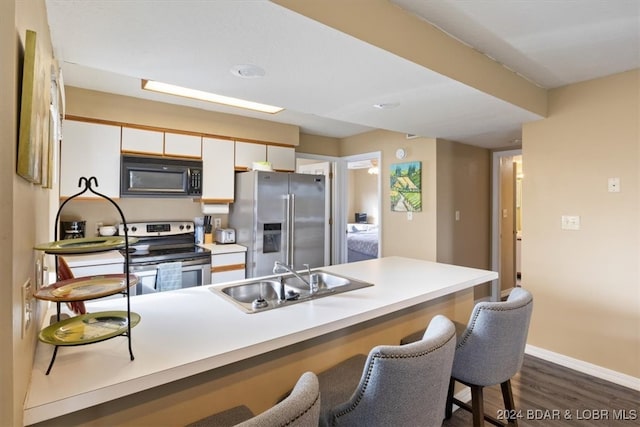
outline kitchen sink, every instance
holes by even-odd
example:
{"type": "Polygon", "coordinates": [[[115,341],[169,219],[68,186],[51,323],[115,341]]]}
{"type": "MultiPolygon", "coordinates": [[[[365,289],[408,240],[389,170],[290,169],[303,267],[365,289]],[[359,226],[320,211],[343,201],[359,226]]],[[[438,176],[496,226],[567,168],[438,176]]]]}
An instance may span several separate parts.
{"type": "MultiPolygon", "coordinates": [[[[258,279],[251,279],[221,287],[211,287],[210,290],[233,303],[247,313],[255,313],[346,292],[367,287],[374,284],[322,271],[311,271],[317,284],[317,291],[311,293],[309,285],[293,275],[287,274],[258,279]],[[284,295],[279,296],[282,290],[284,295]]],[[[309,281],[309,273],[300,274],[305,280],[309,281]]]]}

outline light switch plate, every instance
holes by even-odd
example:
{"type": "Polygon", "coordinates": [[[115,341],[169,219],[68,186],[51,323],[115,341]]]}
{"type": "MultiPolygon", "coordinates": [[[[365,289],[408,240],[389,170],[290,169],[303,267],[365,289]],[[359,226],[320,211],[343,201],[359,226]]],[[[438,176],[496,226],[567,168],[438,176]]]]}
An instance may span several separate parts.
{"type": "Polygon", "coordinates": [[[580,228],[580,216],[575,216],[563,215],[562,218],[561,228],[564,230],[579,230],[580,228]]]}

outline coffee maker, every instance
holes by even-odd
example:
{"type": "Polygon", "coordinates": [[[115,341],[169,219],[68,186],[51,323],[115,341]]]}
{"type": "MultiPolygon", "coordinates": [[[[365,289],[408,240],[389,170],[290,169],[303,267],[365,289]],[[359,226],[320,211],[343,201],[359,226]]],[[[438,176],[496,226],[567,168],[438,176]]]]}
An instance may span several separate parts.
{"type": "Polygon", "coordinates": [[[86,221],[80,220],[76,220],[72,221],[60,221],[60,238],[61,240],[82,238],[85,237],[85,231],[86,221]]]}

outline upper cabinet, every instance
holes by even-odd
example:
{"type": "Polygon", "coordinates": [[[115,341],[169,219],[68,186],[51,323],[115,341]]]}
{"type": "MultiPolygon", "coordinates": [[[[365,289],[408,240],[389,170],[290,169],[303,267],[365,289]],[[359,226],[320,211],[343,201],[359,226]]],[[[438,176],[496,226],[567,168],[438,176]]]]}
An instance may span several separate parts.
{"type": "Polygon", "coordinates": [[[253,162],[261,162],[266,161],[270,162],[273,169],[279,171],[295,171],[295,150],[293,147],[269,145],[258,143],[235,141],[235,166],[236,170],[250,170],[253,166],[253,162]]]}
{"type": "Polygon", "coordinates": [[[234,201],[234,141],[204,137],[202,141],[203,181],[202,195],[201,198],[203,203],[229,203],[234,201]]]}
{"type": "MultiPolygon", "coordinates": [[[[80,176],[88,178],[96,176],[98,183],[97,191],[111,198],[119,198],[120,168],[120,138],[121,130],[120,126],[65,120],[63,124],[63,139],[61,143],[60,160],[60,197],[68,197],[82,190],[78,186],[80,176]]],[[[81,197],[94,198],[99,198],[88,191],[81,197]]]]}
{"type": "Polygon", "coordinates": [[[258,143],[235,141],[235,168],[239,170],[248,170],[252,168],[253,162],[263,162],[267,160],[266,145],[258,143]]]}
{"type": "Polygon", "coordinates": [[[202,137],[198,136],[172,133],[165,133],[164,148],[164,154],[168,156],[200,158],[202,157],[202,137]]]}
{"type": "Polygon", "coordinates": [[[122,129],[122,151],[125,152],[139,154],[146,154],[163,155],[164,151],[164,132],[140,129],[124,127],[122,129]]]}
{"type": "Polygon", "coordinates": [[[121,148],[122,152],[137,154],[161,155],[177,157],[201,158],[201,142],[202,138],[198,136],[165,132],[152,130],[122,127],[122,143],[121,148]]]}
{"type": "Polygon", "coordinates": [[[267,148],[267,161],[271,163],[271,165],[274,170],[281,171],[294,172],[296,168],[295,165],[295,150],[293,147],[275,146],[269,145],[267,148]]]}

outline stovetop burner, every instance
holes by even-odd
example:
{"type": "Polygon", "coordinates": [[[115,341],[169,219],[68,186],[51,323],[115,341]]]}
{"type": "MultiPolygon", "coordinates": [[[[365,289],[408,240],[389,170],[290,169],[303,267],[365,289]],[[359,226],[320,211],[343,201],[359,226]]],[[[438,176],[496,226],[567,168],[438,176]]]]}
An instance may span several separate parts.
{"type": "Polygon", "coordinates": [[[166,248],[155,250],[136,250],[134,249],[129,251],[129,260],[130,264],[134,264],[158,262],[166,262],[182,260],[202,258],[207,259],[210,257],[210,251],[206,249],[193,245],[194,246],[183,248],[166,248]]]}
{"type": "MultiPolygon", "coordinates": [[[[128,236],[138,238],[138,242],[129,247],[129,261],[130,265],[139,264],[156,263],[197,259],[209,259],[211,251],[195,245],[194,226],[193,222],[187,221],[177,221],[159,222],[150,222],[130,223],[127,230],[128,236]]],[[[124,227],[120,225],[119,234],[124,236],[124,227]]]]}

